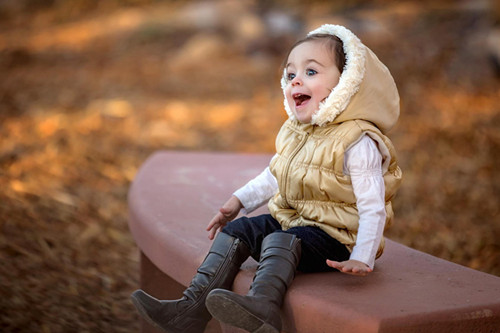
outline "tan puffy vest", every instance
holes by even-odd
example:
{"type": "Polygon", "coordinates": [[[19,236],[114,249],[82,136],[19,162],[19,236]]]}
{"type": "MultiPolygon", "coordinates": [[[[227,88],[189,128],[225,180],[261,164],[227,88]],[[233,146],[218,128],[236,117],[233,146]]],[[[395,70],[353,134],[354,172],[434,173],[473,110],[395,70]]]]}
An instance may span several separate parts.
{"type": "MultiPolygon", "coordinates": [[[[308,124],[304,124],[289,118],[281,128],[276,140],[277,156],[271,161],[270,170],[278,181],[279,191],[269,202],[268,206],[272,215],[282,226],[284,230],[298,226],[317,226],[342,243],[351,251],[356,242],[359,217],[350,177],[343,174],[344,156],[345,151],[359,140],[365,133],[388,149],[385,153],[387,157],[383,162],[387,219],[386,227],[391,224],[394,216],[391,200],[400,184],[402,173],[397,164],[395,150],[391,142],[379,129],[369,122],[360,120],[352,120],[337,124],[330,124],[321,127],[308,124]]],[[[378,257],[382,254],[384,243],[383,238],[376,256],[378,257]]]]}

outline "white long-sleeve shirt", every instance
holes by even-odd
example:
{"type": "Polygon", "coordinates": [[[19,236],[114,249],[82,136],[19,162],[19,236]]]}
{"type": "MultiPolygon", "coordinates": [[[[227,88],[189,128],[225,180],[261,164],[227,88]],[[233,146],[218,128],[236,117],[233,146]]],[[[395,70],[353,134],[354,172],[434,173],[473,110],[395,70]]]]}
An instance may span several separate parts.
{"type": "MultiPolygon", "coordinates": [[[[345,152],[343,169],[346,175],[350,175],[359,215],[359,225],[356,243],[350,255],[350,259],[361,261],[373,269],[376,255],[383,233],[386,218],[385,203],[385,189],[382,168],[382,156],[376,144],[368,135],[364,135],[360,140],[345,152]]],[[[267,167],[264,171],[241,188],[237,190],[234,194],[241,202],[244,207],[244,213],[250,213],[267,202],[278,191],[278,182],[267,167]]]]}

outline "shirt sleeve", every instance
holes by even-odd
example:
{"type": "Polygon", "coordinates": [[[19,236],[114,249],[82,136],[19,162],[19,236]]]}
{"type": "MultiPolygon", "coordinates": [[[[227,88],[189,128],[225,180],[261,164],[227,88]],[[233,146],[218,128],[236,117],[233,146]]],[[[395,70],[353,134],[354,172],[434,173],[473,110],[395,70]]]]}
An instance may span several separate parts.
{"type": "Polygon", "coordinates": [[[385,202],[385,188],[382,171],[382,156],[376,145],[375,141],[365,134],[360,141],[346,151],[344,161],[344,173],[350,175],[356,200],[359,216],[359,225],[356,243],[351,254],[350,259],[361,261],[373,269],[377,251],[382,238],[386,219],[385,202]]]}
{"type": "Polygon", "coordinates": [[[253,179],[251,180],[245,185],[233,193],[240,201],[244,207],[242,213],[246,214],[250,213],[265,204],[278,190],[278,185],[276,179],[267,166],[266,169],[253,179]]]}

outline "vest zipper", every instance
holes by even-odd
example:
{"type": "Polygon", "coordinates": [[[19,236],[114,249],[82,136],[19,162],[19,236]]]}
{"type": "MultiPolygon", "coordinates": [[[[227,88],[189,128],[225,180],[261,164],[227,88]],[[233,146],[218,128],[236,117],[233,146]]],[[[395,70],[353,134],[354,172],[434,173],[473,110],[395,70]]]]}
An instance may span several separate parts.
{"type": "Polygon", "coordinates": [[[287,200],[287,194],[286,196],[287,188],[287,182],[290,166],[292,161],[303,147],[305,144],[309,136],[309,132],[306,132],[298,146],[294,150],[289,158],[286,163],[284,176],[282,179],[281,189],[283,189],[282,193],[281,194],[287,206],[290,206],[287,200]]]}

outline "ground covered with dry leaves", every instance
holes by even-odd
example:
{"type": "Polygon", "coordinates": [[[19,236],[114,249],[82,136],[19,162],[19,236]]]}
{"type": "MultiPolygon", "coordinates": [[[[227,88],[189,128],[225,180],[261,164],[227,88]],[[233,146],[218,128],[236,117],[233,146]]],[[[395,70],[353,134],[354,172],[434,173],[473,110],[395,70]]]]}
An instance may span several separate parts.
{"type": "Polygon", "coordinates": [[[495,35],[495,15],[487,2],[425,2],[359,1],[351,7],[317,0],[306,6],[297,1],[289,2],[225,1],[200,3],[188,1],[159,2],[151,1],[48,1],[4,1],[0,6],[0,309],[1,332],[138,332],[138,318],[128,296],[138,285],[138,252],[127,226],[127,192],[137,170],[151,153],[160,149],[253,152],[273,152],[273,140],[285,116],[279,82],[281,60],[291,42],[322,22],[346,24],[388,65],[400,89],[402,111],[399,125],[390,134],[398,151],[405,179],[395,202],[396,222],[387,236],[415,248],[500,277],[500,223],[499,212],[500,186],[500,72],[490,41],[495,35]]]}

